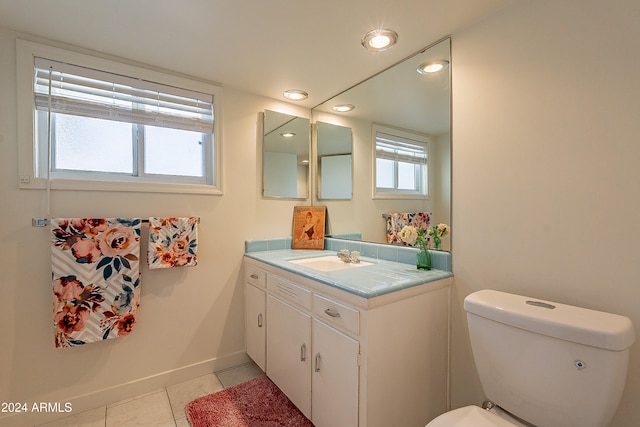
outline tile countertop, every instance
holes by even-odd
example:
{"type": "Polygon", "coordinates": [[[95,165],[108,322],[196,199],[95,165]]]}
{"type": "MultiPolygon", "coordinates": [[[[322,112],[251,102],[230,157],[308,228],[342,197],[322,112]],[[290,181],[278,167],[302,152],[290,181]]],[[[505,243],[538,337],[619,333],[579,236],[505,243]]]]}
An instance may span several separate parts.
{"type": "Polygon", "coordinates": [[[264,251],[246,252],[245,256],[278,268],[303,276],[368,299],[453,276],[452,272],[443,270],[434,269],[427,271],[418,270],[415,265],[376,258],[361,257],[361,261],[373,263],[370,265],[334,271],[321,271],[290,262],[292,260],[325,256],[337,256],[335,251],[329,250],[317,251],[282,249],[264,251]]]}

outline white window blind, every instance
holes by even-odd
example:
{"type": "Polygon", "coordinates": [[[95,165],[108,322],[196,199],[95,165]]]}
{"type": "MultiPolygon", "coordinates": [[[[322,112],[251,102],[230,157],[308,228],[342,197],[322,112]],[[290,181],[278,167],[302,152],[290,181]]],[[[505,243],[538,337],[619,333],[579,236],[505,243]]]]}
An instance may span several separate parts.
{"type": "Polygon", "coordinates": [[[423,165],[427,164],[427,148],[425,143],[395,135],[391,135],[378,131],[376,134],[376,158],[411,164],[423,165]]]}
{"type": "Polygon", "coordinates": [[[52,113],[60,113],[111,120],[213,134],[213,95],[165,85],[74,65],[36,57],[35,62],[35,102],[37,110],[47,111],[50,104],[52,113]],[[49,103],[49,86],[51,86],[51,103],[49,103]]]}

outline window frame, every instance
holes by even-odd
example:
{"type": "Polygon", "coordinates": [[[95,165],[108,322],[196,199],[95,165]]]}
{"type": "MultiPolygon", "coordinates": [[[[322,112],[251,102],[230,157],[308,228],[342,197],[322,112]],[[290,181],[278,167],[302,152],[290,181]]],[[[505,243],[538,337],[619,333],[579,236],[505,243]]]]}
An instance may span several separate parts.
{"type": "Polygon", "coordinates": [[[146,68],[130,63],[119,62],[103,57],[94,56],[17,38],[16,42],[18,121],[18,150],[19,154],[18,171],[18,187],[26,189],[50,189],[106,191],[121,191],[223,195],[221,110],[222,98],[222,88],[216,85],[146,68]],[[70,179],[75,172],[62,174],[60,178],[56,178],[38,177],[36,172],[38,149],[35,133],[38,128],[36,121],[33,78],[34,72],[34,62],[36,57],[40,57],[144,80],[151,81],[161,84],[209,94],[213,96],[214,114],[213,149],[204,149],[205,163],[205,179],[213,170],[212,183],[189,183],[191,177],[165,175],[118,176],[118,181],[110,180],[108,173],[79,172],[81,179],[70,179]]]}
{"type": "MultiPolygon", "coordinates": [[[[429,199],[430,195],[429,186],[430,186],[429,171],[429,146],[432,138],[428,135],[384,125],[373,123],[371,136],[372,144],[372,199],[429,199]],[[422,181],[419,186],[419,191],[405,190],[394,188],[379,188],[377,184],[377,134],[380,132],[392,136],[396,136],[403,139],[408,139],[424,145],[426,154],[426,161],[421,175],[418,179],[422,181]]],[[[397,161],[395,167],[397,171],[397,161]]]]}

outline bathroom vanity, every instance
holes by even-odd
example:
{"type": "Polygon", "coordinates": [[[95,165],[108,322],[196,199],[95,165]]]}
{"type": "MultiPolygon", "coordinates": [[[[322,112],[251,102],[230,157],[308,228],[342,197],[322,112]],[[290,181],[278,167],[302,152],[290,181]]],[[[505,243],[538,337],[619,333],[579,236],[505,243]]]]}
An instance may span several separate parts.
{"type": "Polygon", "coordinates": [[[246,325],[247,353],[265,371],[267,375],[317,427],[355,426],[382,427],[392,426],[421,427],[438,415],[448,410],[449,295],[452,278],[451,272],[436,270],[421,273],[413,265],[379,259],[365,259],[362,265],[333,266],[326,261],[306,263],[305,259],[326,255],[335,257],[336,252],[282,250],[246,254],[244,264],[246,305],[246,325]]]}

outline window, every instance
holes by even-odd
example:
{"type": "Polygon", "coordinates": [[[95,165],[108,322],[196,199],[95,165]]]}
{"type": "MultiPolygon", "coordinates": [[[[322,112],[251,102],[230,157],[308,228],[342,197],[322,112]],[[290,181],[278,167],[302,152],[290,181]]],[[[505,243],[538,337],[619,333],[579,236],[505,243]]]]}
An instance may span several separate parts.
{"type": "Polygon", "coordinates": [[[374,163],[373,167],[375,183],[374,198],[425,198],[428,194],[428,167],[427,144],[430,140],[427,136],[374,124],[372,130],[375,148],[374,153],[374,163]]]}
{"type": "MultiPolygon", "coordinates": [[[[31,43],[18,41],[19,67],[30,67],[29,106],[31,118],[32,153],[21,148],[21,152],[30,162],[20,161],[20,187],[42,188],[41,182],[51,178],[51,188],[96,189],[140,191],[221,193],[218,129],[215,122],[218,87],[177,77],[31,43]]],[[[21,92],[19,98],[26,104],[26,97],[21,92]]],[[[26,120],[26,111],[18,114],[26,120]]],[[[19,124],[19,130],[27,129],[19,124]]]]}

